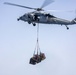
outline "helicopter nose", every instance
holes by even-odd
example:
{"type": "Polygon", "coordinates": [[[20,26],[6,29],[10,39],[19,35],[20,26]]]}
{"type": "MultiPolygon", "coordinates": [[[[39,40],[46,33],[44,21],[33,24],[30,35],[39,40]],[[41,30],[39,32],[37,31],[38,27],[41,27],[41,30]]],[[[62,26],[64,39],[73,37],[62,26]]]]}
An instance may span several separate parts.
{"type": "Polygon", "coordinates": [[[26,15],[26,14],[22,16],[18,19],[18,21],[21,20],[26,21],[26,17],[27,19],[26,15]]]}
{"type": "Polygon", "coordinates": [[[27,19],[27,15],[25,13],[21,18],[26,21],[27,19]]]}

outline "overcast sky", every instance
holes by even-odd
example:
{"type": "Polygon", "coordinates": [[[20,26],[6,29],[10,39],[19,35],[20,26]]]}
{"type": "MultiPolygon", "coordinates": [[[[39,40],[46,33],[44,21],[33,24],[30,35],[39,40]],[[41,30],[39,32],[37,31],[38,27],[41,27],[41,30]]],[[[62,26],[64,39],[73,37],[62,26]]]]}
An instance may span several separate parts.
{"type": "MultiPolygon", "coordinates": [[[[45,53],[47,59],[38,64],[33,66],[29,64],[29,59],[32,57],[34,50],[36,42],[36,32],[37,26],[33,27],[32,23],[30,26],[28,23],[21,21],[17,21],[17,17],[18,18],[28,12],[34,11],[32,10],[27,9],[11,6],[2,4],[5,2],[9,2],[17,4],[19,4],[32,7],[41,7],[41,6],[44,1],[45,0],[0,0],[0,75],[76,75],[76,25],[72,25],[68,27],[71,29],[67,30],[65,26],[55,25],[50,24],[44,25],[45,24],[40,24],[39,37],[39,42],[41,51],[45,53]]],[[[69,20],[73,20],[76,16],[75,10],[76,8],[76,0],[54,0],[56,1],[44,8],[46,10],[52,10],[50,9],[59,10],[74,10],[74,12],[52,12],[50,13],[57,17],[69,20]]]]}

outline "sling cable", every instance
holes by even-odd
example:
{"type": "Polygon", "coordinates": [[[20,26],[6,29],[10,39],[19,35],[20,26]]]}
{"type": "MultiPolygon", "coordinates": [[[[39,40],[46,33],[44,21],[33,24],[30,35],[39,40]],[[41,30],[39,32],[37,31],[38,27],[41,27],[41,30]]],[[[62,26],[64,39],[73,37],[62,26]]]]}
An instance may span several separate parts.
{"type": "Polygon", "coordinates": [[[39,45],[39,23],[37,26],[37,37],[36,44],[34,52],[33,57],[30,58],[29,64],[36,65],[38,63],[39,63],[46,58],[44,53],[41,52],[39,45]]]}

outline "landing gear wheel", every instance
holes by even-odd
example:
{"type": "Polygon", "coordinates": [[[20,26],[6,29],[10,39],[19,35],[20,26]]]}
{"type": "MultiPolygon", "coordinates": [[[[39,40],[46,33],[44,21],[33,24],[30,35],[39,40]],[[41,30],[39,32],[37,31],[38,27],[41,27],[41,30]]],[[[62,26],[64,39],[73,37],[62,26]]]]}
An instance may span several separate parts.
{"type": "Polygon", "coordinates": [[[69,27],[67,27],[67,30],[69,30],[69,27]]]}
{"type": "Polygon", "coordinates": [[[28,20],[28,24],[31,24],[30,20],[29,22],[28,20]]]}
{"type": "Polygon", "coordinates": [[[67,29],[68,31],[69,29],[70,28],[66,25],[65,25],[67,29]]]}
{"type": "Polygon", "coordinates": [[[36,26],[35,22],[33,25],[34,26],[36,26]]]}

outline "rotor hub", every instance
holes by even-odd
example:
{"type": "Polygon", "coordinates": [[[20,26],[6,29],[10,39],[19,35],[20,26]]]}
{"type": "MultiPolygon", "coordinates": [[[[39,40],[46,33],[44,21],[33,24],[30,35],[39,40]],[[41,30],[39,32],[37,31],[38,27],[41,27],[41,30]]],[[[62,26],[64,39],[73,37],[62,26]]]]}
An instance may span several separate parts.
{"type": "Polygon", "coordinates": [[[43,9],[42,8],[38,8],[35,10],[39,11],[43,11],[43,9]]]}

